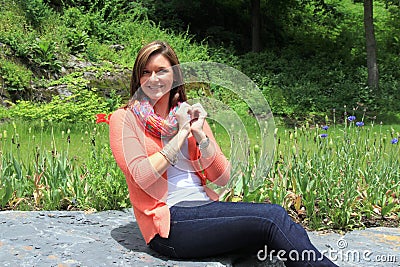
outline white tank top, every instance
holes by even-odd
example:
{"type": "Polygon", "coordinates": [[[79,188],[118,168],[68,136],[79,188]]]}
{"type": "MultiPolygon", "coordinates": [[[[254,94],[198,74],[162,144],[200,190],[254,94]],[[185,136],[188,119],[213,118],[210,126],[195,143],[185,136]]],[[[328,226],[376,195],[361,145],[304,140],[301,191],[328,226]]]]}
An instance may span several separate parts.
{"type": "Polygon", "coordinates": [[[196,173],[189,159],[188,146],[187,138],[181,149],[180,153],[178,153],[178,161],[176,165],[168,167],[167,172],[168,186],[168,190],[167,205],[170,207],[182,201],[198,201],[211,200],[205,192],[203,186],[202,186],[200,177],[196,173]]]}

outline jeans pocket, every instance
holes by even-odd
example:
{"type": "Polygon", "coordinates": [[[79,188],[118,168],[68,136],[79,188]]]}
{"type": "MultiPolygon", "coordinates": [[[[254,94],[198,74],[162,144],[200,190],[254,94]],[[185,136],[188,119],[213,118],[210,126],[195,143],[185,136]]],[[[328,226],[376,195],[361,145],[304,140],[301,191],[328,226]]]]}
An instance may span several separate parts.
{"type": "Polygon", "coordinates": [[[150,242],[150,248],[159,253],[165,256],[166,256],[174,258],[179,258],[176,252],[174,247],[168,245],[163,243],[163,239],[161,237],[157,236],[150,242]]]}

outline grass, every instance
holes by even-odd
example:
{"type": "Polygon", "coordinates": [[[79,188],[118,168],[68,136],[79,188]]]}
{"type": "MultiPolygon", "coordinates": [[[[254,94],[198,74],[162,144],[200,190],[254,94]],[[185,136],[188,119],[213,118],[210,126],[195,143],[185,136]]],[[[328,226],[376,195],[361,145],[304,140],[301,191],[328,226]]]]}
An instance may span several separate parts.
{"type": "Polygon", "coordinates": [[[70,157],[83,164],[90,155],[91,150],[90,148],[93,143],[96,144],[108,143],[108,128],[106,125],[91,123],[82,124],[62,123],[56,123],[41,121],[28,122],[20,120],[1,124],[1,132],[2,136],[0,144],[3,149],[11,152],[23,162],[33,160],[33,152],[35,148],[43,152],[48,151],[63,152],[67,153],[70,157]]]}
{"type": "MultiPolygon", "coordinates": [[[[280,204],[288,210],[290,214],[313,229],[351,229],[364,226],[366,221],[376,219],[398,221],[400,210],[400,163],[399,158],[400,144],[393,141],[400,136],[400,125],[377,124],[373,121],[367,122],[362,126],[356,126],[356,120],[338,126],[333,121],[324,125],[307,125],[297,128],[278,127],[273,161],[265,159],[266,152],[254,149],[260,141],[253,119],[247,118],[244,124],[250,137],[249,160],[245,165],[232,152],[238,143],[231,144],[229,137],[231,129],[225,129],[217,123],[210,124],[222,149],[230,158],[233,168],[232,182],[228,191],[224,196],[225,200],[267,202],[280,204]]],[[[0,153],[2,157],[0,168],[0,209],[36,210],[41,209],[91,209],[100,210],[124,208],[130,205],[124,177],[116,165],[108,145],[108,125],[91,123],[80,125],[46,122],[27,123],[23,121],[1,123],[0,153]]]]}
{"type": "MultiPolygon", "coordinates": [[[[270,186],[276,186],[276,179],[288,179],[283,187],[288,194],[281,204],[289,208],[290,206],[300,215],[305,215],[312,228],[323,228],[327,227],[343,229],[362,226],[364,220],[378,216],[382,218],[394,216],[400,211],[399,199],[400,187],[400,178],[399,145],[390,143],[394,137],[400,136],[398,126],[392,126],[374,125],[358,127],[353,122],[348,125],[337,127],[324,131],[317,127],[313,129],[302,128],[291,132],[285,131],[281,138],[284,143],[277,146],[278,160],[274,167],[275,169],[270,186]]],[[[273,199],[275,194],[270,194],[273,199]]]]}
{"type": "Polygon", "coordinates": [[[49,210],[70,209],[93,209],[97,210],[118,209],[128,206],[127,191],[124,178],[113,158],[108,143],[108,125],[97,125],[93,123],[77,126],[59,123],[43,122],[36,122],[29,124],[20,121],[2,124],[0,153],[2,157],[0,164],[0,208],[7,209],[33,210],[42,209],[49,210]]]}
{"type": "Polygon", "coordinates": [[[233,196],[229,195],[230,200],[234,197],[240,200],[270,202],[282,205],[296,218],[314,229],[349,229],[365,226],[367,221],[379,219],[383,220],[392,219],[397,222],[400,210],[400,162],[399,158],[400,146],[394,141],[400,137],[400,125],[375,125],[372,120],[368,125],[358,126],[361,122],[347,121],[344,125],[332,125],[324,131],[321,126],[315,125],[292,129],[278,129],[274,163],[269,173],[263,177],[262,183],[252,192],[245,192],[246,184],[249,180],[257,179],[254,170],[265,168],[263,161],[255,163],[243,172],[242,176],[244,183],[237,186],[241,189],[233,196]]]}

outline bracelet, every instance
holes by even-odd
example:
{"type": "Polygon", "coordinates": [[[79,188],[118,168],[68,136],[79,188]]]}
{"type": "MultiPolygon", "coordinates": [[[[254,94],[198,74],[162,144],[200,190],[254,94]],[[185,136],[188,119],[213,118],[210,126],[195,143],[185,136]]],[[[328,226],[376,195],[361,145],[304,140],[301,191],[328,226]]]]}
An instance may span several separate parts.
{"type": "Polygon", "coordinates": [[[209,145],[210,141],[208,137],[204,138],[206,139],[201,140],[201,141],[198,146],[199,146],[199,149],[202,150],[206,149],[209,145]]]}
{"type": "Polygon", "coordinates": [[[166,160],[173,166],[177,163],[178,159],[176,153],[174,153],[174,152],[169,145],[167,145],[160,151],[159,151],[161,155],[163,155],[166,160]]]}

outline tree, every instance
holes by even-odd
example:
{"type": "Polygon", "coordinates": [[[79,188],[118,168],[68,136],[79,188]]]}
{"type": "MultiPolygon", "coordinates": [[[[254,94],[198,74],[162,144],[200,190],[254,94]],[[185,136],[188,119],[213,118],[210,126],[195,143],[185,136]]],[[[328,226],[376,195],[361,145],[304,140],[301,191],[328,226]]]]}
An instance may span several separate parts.
{"type": "Polygon", "coordinates": [[[260,52],[261,50],[261,38],[260,33],[261,35],[260,11],[261,7],[260,6],[260,0],[251,0],[251,17],[252,37],[252,51],[255,52],[260,52]]]}
{"type": "Polygon", "coordinates": [[[379,82],[379,74],[377,62],[377,51],[375,35],[374,31],[373,18],[373,0],[364,0],[364,24],[366,39],[367,66],[368,70],[368,86],[375,89],[378,88],[379,82]]]}

